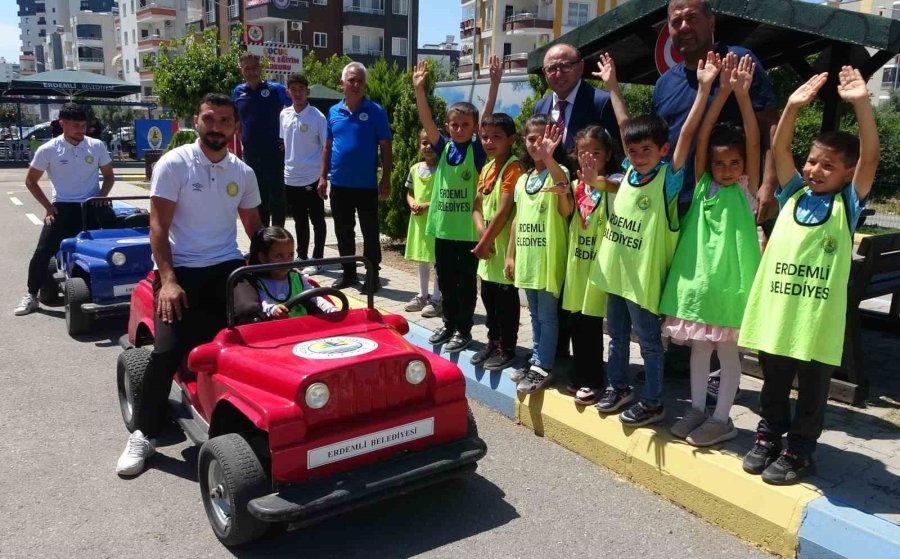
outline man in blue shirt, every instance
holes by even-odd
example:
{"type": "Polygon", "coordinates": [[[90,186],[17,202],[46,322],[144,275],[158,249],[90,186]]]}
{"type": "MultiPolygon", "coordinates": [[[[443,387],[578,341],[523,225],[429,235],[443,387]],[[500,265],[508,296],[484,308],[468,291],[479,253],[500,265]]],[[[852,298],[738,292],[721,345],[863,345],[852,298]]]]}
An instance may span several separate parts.
{"type": "MultiPolygon", "coordinates": [[[[737,46],[716,45],[714,41],[715,16],[711,11],[707,0],[670,0],[668,6],[668,25],[673,44],[685,60],[670,69],[657,80],[652,99],[652,113],[665,119],[669,125],[670,157],[674,150],[680,130],[686,119],[696,95],[697,87],[696,67],[700,59],[704,59],[709,51],[715,51],[724,57],[727,52],[734,52],[739,58],[749,53],[757,64],[750,93],[751,99],[761,132],[765,158],[763,180],[758,192],[759,206],[757,219],[761,223],[772,217],[777,210],[774,194],[777,183],[770,151],[770,139],[777,121],[777,102],[771,83],[762,65],[750,50],[737,46]]],[[[695,181],[695,173],[693,167],[693,153],[690,153],[686,164],[684,184],[680,197],[680,209],[686,211],[692,199],[695,181]]],[[[720,114],[719,122],[741,122],[740,112],[735,97],[730,97],[720,114]]],[[[710,100],[714,98],[720,84],[717,79],[710,94],[710,100]]]]}
{"type": "MultiPolygon", "coordinates": [[[[367,293],[377,291],[380,287],[378,273],[381,256],[378,216],[378,199],[386,200],[390,194],[390,178],[392,170],[392,136],[386,110],[365,97],[367,69],[361,63],[351,62],[343,70],[340,84],[344,95],[344,100],[333,106],[328,113],[327,138],[322,159],[322,172],[318,188],[320,196],[325,198],[329,173],[331,182],[331,207],[340,256],[347,256],[356,254],[355,237],[356,214],[358,213],[364,244],[363,254],[374,264],[374,270],[366,279],[365,289],[367,293]],[[381,179],[378,178],[379,151],[381,164],[381,179]]],[[[342,277],[332,285],[339,289],[358,284],[356,264],[344,264],[342,277]]]]}
{"type": "Polygon", "coordinates": [[[260,79],[260,58],[254,54],[246,53],[241,56],[240,63],[241,72],[246,82],[235,87],[231,96],[240,116],[240,137],[243,148],[243,160],[253,169],[258,182],[261,199],[259,211],[264,226],[271,224],[284,227],[286,215],[286,204],[283,178],[284,164],[284,153],[279,143],[280,115],[282,108],[292,105],[283,84],[260,79]]]}

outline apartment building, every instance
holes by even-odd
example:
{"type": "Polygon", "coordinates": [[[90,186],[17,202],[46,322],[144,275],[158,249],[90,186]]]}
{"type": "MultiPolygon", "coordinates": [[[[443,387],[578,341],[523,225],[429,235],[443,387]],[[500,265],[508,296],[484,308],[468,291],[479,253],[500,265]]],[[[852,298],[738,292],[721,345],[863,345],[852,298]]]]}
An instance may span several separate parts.
{"type": "MultiPolygon", "coordinates": [[[[900,93],[900,54],[872,75],[867,85],[874,105],[877,106],[889,100],[894,92],[900,93]]],[[[859,0],[852,2],[828,1],[827,5],[834,7],[895,19],[900,19],[900,1],[894,0],[859,0]]]]}
{"type": "Polygon", "coordinates": [[[501,56],[505,73],[527,73],[527,57],[530,52],[598,16],[610,11],[625,0],[461,0],[462,16],[460,27],[461,55],[459,65],[459,78],[463,79],[487,75],[489,59],[492,54],[501,56]]]}
{"type": "Polygon", "coordinates": [[[120,58],[118,64],[119,78],[134,84],[140,84],[142,96],[153,97],[153,80],[152,71],[145,63],[145,57],[156,55],[162,42],[183,36],[190,26],[199,31],[201,24],[201,0],[119,0],[118,28],[117,35],[120,58]]]}
{"type": "Polygon", "coordinates": [[[319,60],[335,54],[347,54],[350,58],[368,65],[383,57],[404,67],[415,62],[415,53],[418,42],[418,0],[203,0],[203,27],[218,27],[220,37],[229,37],[237,22],[243,22],[248,31],[245,41],[291,52],[308,53],[314,50],[319,60]]]}
{"type": "Polygon", "coordinates": [[[0,83],[8,82],[19,77],[20,73],[20,64],[7,62],[4,57],[0,57],[0,83]]]}
{"type": "Polygon", "coordinates": [[[457,71],[460,57],[459,44],[455,42],[455,35],[447,35],[444,42],[435,44],[425,44],[418,49],[417,61],[428,59],[434,60],[437,66],[446,74],[454,75],[457,71]]]}
{"type": "Polygon", "coordinates": [[[116,0],[17,0],[21,49],[20,63],[22,76],[49,70],[69,67],[64,51],[65,42],[63,34],[71,31],[71,17],[81,12],[113,13],[116,0]],[[52,54],[48,49],[56,49],[52,54]]]}

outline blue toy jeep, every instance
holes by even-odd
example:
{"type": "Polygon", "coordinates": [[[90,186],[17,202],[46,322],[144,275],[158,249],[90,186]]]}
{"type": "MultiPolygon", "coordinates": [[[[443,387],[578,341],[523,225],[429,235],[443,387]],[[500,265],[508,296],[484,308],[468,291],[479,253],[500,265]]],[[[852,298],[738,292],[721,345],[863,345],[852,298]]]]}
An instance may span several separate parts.
{"type": "Polygon", "coordinates": [[[77,236],[63,240],[56,256],[50,263],[56,285],[47,287],[42,300],[58,297],[58,286],[62,284],[67,331],[72,336],[89,331],[95,318],[124,315],[129,313],[131,293],[134,287],[153,267],[149,237],[149,212],[120,201],[125,200],[150,199],[146,196],[120,197],[93,198],[84,202],[82,209],[83,230],[77,236]]]}

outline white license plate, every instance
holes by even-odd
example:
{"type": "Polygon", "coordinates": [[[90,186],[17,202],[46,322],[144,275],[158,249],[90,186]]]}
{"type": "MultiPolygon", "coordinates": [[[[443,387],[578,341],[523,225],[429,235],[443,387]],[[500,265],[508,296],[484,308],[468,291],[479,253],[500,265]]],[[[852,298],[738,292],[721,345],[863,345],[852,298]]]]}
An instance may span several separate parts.
{"type": "Polygon", "coordinates": [[[137,282],[132,284],[122,285],[117,285],[113,287],[113,292],[115,297],[130,295],[136,286],[137,282]]]}
{"type": "Polygon", "coordinates": [[[434,435],[434,417],[429,418],[343,441],[308,451],[308,469],[312,469],[317,467],[412,441],[434,435]]]}

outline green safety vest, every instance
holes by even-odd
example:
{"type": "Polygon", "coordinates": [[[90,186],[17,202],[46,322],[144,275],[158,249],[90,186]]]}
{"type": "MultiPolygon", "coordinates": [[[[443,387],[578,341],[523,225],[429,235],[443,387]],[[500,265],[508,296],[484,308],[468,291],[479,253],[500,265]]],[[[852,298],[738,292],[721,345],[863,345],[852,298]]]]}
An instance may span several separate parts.
{"type": "MultiPolygon", "coordinates": [[[[514,285],[520,288],[546,290],[558,298],[564,281],[567,242],[566,227],[566,218],[561,215],[557,209],[557,195],[542,190],[530,195],[525,189],[529,180],[540,180],[540,174],[528,173],[520,177],[516,186],[516,223],[515,238],[516,248],[514,285]]],[[[548,171],[541,187],[552,186],[553,180],[548,171]]]]}
{"type": "Polygon", "coordinates": [[[435,176],[430,208],[427,221],[426,234],[432,237],[448,240],[477,242],[477,236],[472,216],[478,172],[475,165],[474,148],[469,143],[463,163],[451,166],[448,160],[450,147],[449,140],[440,159],[435,176]]]}
{"type": "Polygon", "coordinates": [[[739,328],[752,284],[761,259],[755,217],[744,193],[738,185],[723,187],[711,198],[706,197],[713,179],[709,173],[705,173],[697,183],[692,204],[684,220],[681,234],[659,307],[660,314],[709,325],[739,328]]]}
{"type": "Polygon", "coordinates": [[[678,240],[677,199],[667,204],[665,190],[665,180],[668,164],[663,164],[650,182],[640,187],[631,186],[629,177],[634,171],[633,167],[629,167],[615,197],[608,206],[609,210],[604,240],[600,245],[598,264],[592,270],[591,279],[599,288],[610,294],[615,294],[633,302],[652,313],[657,314],[662,291],[678,240]]]}
{"type": "Polygon", "coordinates": [[[849,275],[851,266],[853,242],[843,194],[833,194],[831,212],[826,221],[815,226],[799,223],[795,214],[800,199],[809,189],[804,187],[787,201],[780,214],[756,275],[742,322],[739,345],[768,353],[789,357],[802,361],[815,361],[840,367],[843,351],[849,275]]]}
{"type": "MultiPolygon", "coordinates": [[[[280,304],[287,302],[291,298],[303,292],[304,290],[301,277],[298,272],[291,270],[288,274],[290,289],[290,293],[286,298],[282,299],[277,298],[269,291],[264,282],[260,281],[256,282],[257,287],[262,289],[270,299],[280,304]]],[[[294,317],[305,316],[308,314],[304,305],[298,305],[289,311],[289,317],[294,317]]]]}
{"type": "MultiPolygon", "coordinates": [[[[477,275],[484,280],[500,284],[509,285],[513,283],[506,278],[504,272],[506,255],[510,234],[510,227],[513,215],[509,215],[505,225],[500,231],[494,241],[494,253],[486,260],[479,260],[477,275]]],[[[498,173],[493,187],[490,192],[483,197],[482,204],[482,211],[485,229],[487,228],[499,209],[502,187],[503,175],[510,164],[519,160],[512,155],[504,164],[498,173]]],[[[490,163],[495,165],[495,160],[490,163]]]]}
{"type": "MultiPolygon", "coordinates": [[[[426,210],[425,214],[417,215],[410,214],[404,258],[407,260],[434,263],[434,237],[426,235],[426,223],[430,212],[426,210]]],[[[427,163],[419,162],[411,167],[410,172],[413,183],[413,199],[419,204],[431,202],[434,179],[434,174],[424,179],[419,174],[421,167],[427,168],[427,163]]]]}
{"type": "Polygon", "coordinates": [[[606,225],[606,207],[610,195],[601,191],[601,197],[598,201],[586,228],[582,228],[581,218],[577,215],[571,220],[569,227],[568,254],[562,303],[563,309],[591,316],[600,317],[606,316],[607,294],[589,280],[591,269],[596,266],[596,262],[606,225]]]}

